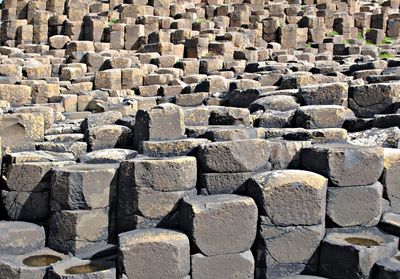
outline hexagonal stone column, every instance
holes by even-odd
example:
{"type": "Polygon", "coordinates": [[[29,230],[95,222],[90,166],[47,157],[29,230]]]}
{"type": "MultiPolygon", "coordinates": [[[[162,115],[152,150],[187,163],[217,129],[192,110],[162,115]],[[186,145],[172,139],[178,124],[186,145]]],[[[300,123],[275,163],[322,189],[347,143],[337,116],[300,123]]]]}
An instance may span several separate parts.
{"type": "Polygon", "coordinates": [[[48,270],[51,264],[53,264],[67,257],[66,255],[59,253],[48,248],[44,248],[22,255],[8,255],[0,256],[0,274],[6,278],[15,278],[22,279],[26,278],[39,279],[46,278],[48,270]]]}
{"type": "Polygon", "coordinates": [[[326,203],[327,179],[315,173],[299,170],[278,170],[257,174],[246,182],[247,194],[254,198],[260,211],[258,238],[255,247],[257,278],[274,278],[282,276],[299,274],[305,270],[317,270],[315,255],[320,242],[324,236],[325,230],[325,213],[326,203]]]}
{"type": "Polygon", "coordinates": [[[101,258],[97,258],[92,260],[88,259],[83,259],[71,257],[56,263],[52,265],[48,273],[49,279],[115,279],[117,274],[115,264],[115,259],[101,258]]]}
{"type": "Polygon", "coordinates": [[[304,225],[312,225],[324,223],[326,201],[327,179],[320,175],[308,171],[296,170],[278,170],[258,174],[252,177],[246,185],[248,194],[253,197],[258,206],[260,214],[269,218],[272,224],[279,226],[304,225]]]}
{"type": "Polygon", "coordinates": [[[149,110],[139,110],[136,115],[136,119],[134,131],[134,145],[135,149],[139,147],[140,142],[151,140],[173,140],[183,138],[185,131],[184,116],[182,108],[174,104],[164,103],[166,104],[161,104],[149,110]]]}
{"type": "Polygon", "coordinates": [[[200,253],[191,256],[191,278],[194,279],[221,278],[233,278],[254,279],[254,259],[252,254],[250,250],[241,253],[233,254],[227,254],[219,255],[208,257],[200,253]]]}
{"type": "Polygon", "coordinates": [[[183,278],[190,273],[190,247],[188,237],[184,234],[177,231],[162,229],[140,229],[120,234],[119,239],[119,254],[118,259],[119,265],[119,272],[128,278],[142,279],[169,278],[174,278],[178,279],[183,278]]]}
{"type": "Polygon", "coordinates": [[[55,212],[52,215],[49,221],[49,225],[48,246],[57,251],[64,253],[71,253],[75,255],[93,250],[107,244],[109,237],[109,231],[113,224],[110,224],[109,213],[107,209],[94,209],[92,210],[66,210],[55,212]]]}
{"type": "Polygon", "coordinates": [[[264,140],[253,139],[251,140],[241,140],[235,141],[217,142],[201,145],[198,150],[197,157],[199,164],[199,168],[205,173],[225,173],[248,172],[264,169],[268,169],[269,167],[270,145],[264,140]]]}
{"type": "Polygon", "coordinates": [[[361,229],[337,229],[328,233],[322,242],[320,253],[319,274],[333,279],[346,278],[369,278],[370,273],[373,266],[378,260],[394,256],[397,252],[398,248],[398,238],[381,232],[377,228],[361,229]]]}
{"type": "Polygon", "coordinates": [[[381,178],[381,182],[384,187],[385,192],[390,203],[391,210],[396,213],[400,213],[400,150],[391,148],[384,148],[384,168],[383,173],[381,178]]]}
{"type": "Polygon", "coordinates": [[[125,161],[121,163],[118,189],[118,231],[123,232],[137,228],[149,228],[157,226],[160,222],[174,223],[173,219],[176,212],[178,203],[181,198],[196,195],[197,167],[196,159],[192,157],[153,158],[141,156],[134,159],[125,161]]]}
{"type": "Polygon", "coordinates": [[[48,161],[39,161],[45,159],[39,153],[36,158],[34,151],[30,156],[28,152],[23,152],[19,153],[14,153],[7,157],[3,169],[3,182],[5,187],[1,192],[1,196],[4,207],[9,218],[13,220],[34,221],[45,221],[50,215],[50,202],[49,193],[51,181],[51,168],[56,167],[74,164],[74,161],[57,161],[63,159],[68,160],[68,158],[53,158],[48,161]]]}
{"type": "Polygon", "coordinates": [[[373,278],[380,279],[400,278],[400,251],[393,256],[393,257],[377,261],[374,267],[373,272],[373,278]]]}
{"type": "Polygon", "coordinates": [[[108,207],[116,202],[116,193],[118,168],[118,164],[76,164],[74,165],[66,166],[53,169],[52,173],[51,196],[51,207],[52,211],[67,210],[74,210],[104,208],[108,207]]]}
{"type": "Polygon", "coordinates": [[[309,129],[332,128],[341,128],[344,122],[345,118],[345,108],[341,106],[331,105],[312,105],[308,106],[303,106],[297,109],[296,116],[296,123],[298,127],[309,129]]]}
{"type": "Polygon", "coordinates": [[[206,256],[212,256],[224,254],[232,254],[244,252],[250,248],[254,241],[256,233],[257,219],[257,206],[251,198],[230,194],[224,195],[200,196],[184,198],[180,208],[180,227],[187,232],[194,246],[206,256]]]}
{"type": "Polygon", "coordinates": [[[45,233],[44,228],[35,224],[25,222],[15,221],[0,221],[0,255],[19,255],[31,252],[44,247],[45,245],[45,233]]]}
{"type": "Polygon", "coordinates": [[[372,185],[362,186],[338,187],[328,187],[327,200],[327,215],[332,223],[336,226],[344,227],[347,226],[363,226],[365,227],[377,225],[381,217],[383,209],[385,208],[385,203],[382,196],[383,192],[383,188],[381,183],[378,182],[372,185]]]}
{"type": "Polygon", "coordinates": [[[315,145],[312,147],[304,149],[301,157],[302,167],[306,169],[320,174],[329,178],[330,182],[335,186],[347,186],[370,185],[378,181],[382,173],[384,162],[383,149],[379,147],[372,147],[338,143],[329,143],[325,144],[315,145]]]}

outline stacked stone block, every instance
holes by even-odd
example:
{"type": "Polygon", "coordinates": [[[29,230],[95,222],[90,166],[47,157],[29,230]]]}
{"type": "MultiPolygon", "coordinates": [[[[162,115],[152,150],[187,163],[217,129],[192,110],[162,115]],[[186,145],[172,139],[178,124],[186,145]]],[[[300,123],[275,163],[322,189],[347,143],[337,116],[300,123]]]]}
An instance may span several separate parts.
{"type": "Polygon", "coordinates": [[[191,278],[212,278],[220,276],[228,277],[237,276],[244,278],[254,278],[254,260],[250,250],[256,236],[257,218],[257,208],[255,203],[251,198],[238,196],[230,194],[192,197],[183,199],[180,209],[179,225],[188,235],[192,245],[191,267],[192,271],[191,278]]]}
{"type": "Polygon", "coordinates": [[[82,0],[21,0],[5,0],[1,3],[0,44],[0,85],[1,191],[0,214],[0,222],[0,278],[264,278],[397,278],[399,274],[398,238],[400,234],[400,219],[398,193],[400,132],[399,53],[399,1],[336,1],[328,0],[246,1],[82,0]]]}
{"type": "Polygon", "coordinates": [[[365,147],[346,144],[321,144],[303,150],[302,155],[302,166],[306,169],[319,173],[329,178],[330,184],[327,196],[327,216],[334,226],[344,227],[351,226],[364,226],[368,227],[377,225],[380,219],[382,213],[386,206],[383,196],[383,186],[378,181],[382,173],[383,167],[383,149],[375,147],[365,147]]]}
{"type": "Polygon", "coordinates": [[[256,253],[257,278],[274,278],[285,275],[297,274],[303,272],[313,272],[317,266],[319,244],[325,233],[325,217],[326,201],[327,179],[314,173],[298,170],[278,170],[258,174],[249,179],[246,185],[247,194],[254,198],[258,206],[260,215],[259,219],[258,238],[255,249],[256,253]]]}
{"type": "Polygon", "coordinates": [[[197,181],[197,166],[196,159],[191,157],[152,158],[150,157],[139,156],[136,158],[121,163],[118,187],[118,231],[123,232],[138,228],[151,228],[161,225],[176,227],[177,219],[177,211],[180,201],[184,197],[193,196],[197,195],[196,183],[197,181]]]}
{"type": "Polygon", "coordinates": [[[51,199],[51,209],[52,213],[49,222],[49,235],[48,242],[50,247],[60,252],[76,254],[91,250],[108,243],[116,241],[116,220],[118,168],[118,164],[77,164],[69,166],[56,168],[52,171],[51,199]]]}

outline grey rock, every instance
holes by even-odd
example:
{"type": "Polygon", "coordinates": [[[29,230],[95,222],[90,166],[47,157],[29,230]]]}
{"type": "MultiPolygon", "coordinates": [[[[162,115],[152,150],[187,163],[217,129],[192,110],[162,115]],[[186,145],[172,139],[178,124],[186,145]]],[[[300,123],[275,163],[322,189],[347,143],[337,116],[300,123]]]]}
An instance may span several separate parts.
{"type": "Polygon", "coordinates": [[[113,225],[109,221],[108,210],[104,209],[96,209],[92,210],[69,210],[54,212],[49,220],[48,246],[57,251],[64,253],[70,253],[75,254],[85,252],[99,247],[106,244],[109,236],[109,226],[113,225]]]}
{"type": "Polygon", "coordinates": [[[378,181],[383,169],[383,149],[378,147],[369,147],[346,144],[330,143],[328,144],[314,145],[313,147],[303,149],[301,157],[302,167],[308,170],[316,172],[329,178],[330,182],[337,186],[346,186],[369,185],[378,181]]]}
{"type": "Polygon", "coordinates": [[[287,275],[293,275],[298,274],[309,269],[314,270],[316,269],[315,257],[317,257],[319,245],[325,234],[325,223],[309,226],[290,226],[282,227],[271,225],[267,217],[260,217],[260,225],[259,238],[255,247],[256,255],[256,264],[267,277],[275,278],[287,275]]]}
{"type": "Polygon", "coordinates": [[[142,279],[162,278],[181,279],[190,273],[190,249],[189,240],[186,235],[180,232],[176,231],[161,229],[148,229],[146,230],[136,230],[120,234],[119,239],[119,272],[123,274],[128,278],[142,279]]]}
{"type": "Polygon", "coordinates": [[[387,279],[396,278],[400,277],[400,252],[396,253],[393,257],[387,259],[383,259],[376,262],[374,268],[373,274],[373,278],[380,279],[387,279]]]}
{"type": "Polygon", "coordinates": [[[331,83],[312,85],[305,86],[301,86],[298,94],[301,102],[306,105],[332,105],[347,106],[348,94],[348,84],[344,82],[334,82],[336,83],[331,83]]]}
{"type": "Polygon", "coordinates": [[[180,226],[189,236],[192,242],[204,255],[209,256],[224,254],[231,254],[244,252],[250,248],[254,241],[256,233],[257,221],[257,207],[252,199],[231,194],[225,195],[199,196],[194,197],[184,198],[180,208],[180,226]]]}
{"type": "Polygon", "coordinates": [[[199,253],[191,256],[191,278],[196,279],[219,278],[241,278],[254,279],[254,259],[251,251],[244,251],[246,252],[235,254],[229,254],[219,255],[207,257],[199,253]]]}
{"type": "Polygon", "coordinates": [[[344,107],[340,106],[332,105],[311,105],[309,106],[304,106],[297,109],[296,116],[296,123],[298,127],[309,129],[332,128],[341,128],[344,122],[345,118],[345,111],[344,107]]]}
{"type": "Polygon", "coordinates": [[[116,202],[117,189],[116,191],[117,184],[118,164],[77,164],[69,166],[55,168],[52,173],[51,196],[51,211],[68,210],[92,209],[99,208],[105,208],[116,202]]]}
{"type": "Polygon", "coordinates": [[[125,160],[127,160],[135,158],[137,154],[137,151],[126,149],[116,148],[113,148],[109,149],[103,149],[91,152],[86,154],[79,157],[79,161],[82,163],[91,164],[96,164],[115,163],[119,163],[125,160]]]}
{"type": "Polygon", "coordinates": [[[269,144],[264,140],[239,140],[241,141],[225,142],[219,142],[201,145],[198,150],[197,157],[199,166],[203,172],[216,172],[220,173],[233,172],[246,172],[269,168],[269,144]]]}
{"type": "Polygon", "coordinates": [[[46,278],[50,264],[55,263],[67,257],[66,255],[56,252],[48,248],[44,248],[22,255],[8,255],[0,256],[0,273],[3,278],[22,279],[41,279],[46,278]]]}
{"type": "Polygon", "coordinates": [[[19,255],[27,253],[43,248],[45,245],[45,233],[44,228],[32,223],[23,222],[17,221],[0,221],[0,254],[5,255],[19,255]]]}
{"type": "Polygon", "coordinates": [[[356,116],[361,117],[372,117],[376,114],[389,113],[392,111],[392,105],[395,103],[400,101],[400,85],[396,83],[379,83],[375,84],[371,84],[356,86],[351,86],[349,89],[349,108],[353,110],[356,116]]]}
{"type": "Polygon", "coordinates": [[[324,222],[325,215],[326,199],[327,179],[317,174],[311,172],[299,170],[278,170],[258,174],[249,179],[246,184],[247,194],[255,200],[258,206],[260,215],[267,216],[272,224],[279,226],[314,225],[324,222]]]}
{"type": "Polygon", "coordinates": [[[340,231],[339,230],[328,233],[322,242],[321,247],[320,255],[319,274],[331,278],[369,278],[370,273],[373,266],[378,260],[394,256],[397,252],[398,242],[398,238],[381,232],[376,228],[371,228],[367,229],[356,229],[340,231]]]}
{"type": "Polygon", "coordinates": [[[383,185],[378,182],[374,184],[365,186],[343,187],[328,187],[327,200],[327,215],[334,224],[341,227],[348,226],[363,226],[368,227],[377,225],[380,219],[384,207],[382,195],[383,193],[383,185]]]}
{"type": "Polygon", "coordinates": [[[49,279],[115,279],[117,273],[115,265],[115,261],[106,259],[84,260],[79,258],[71,257],[58,262],[52,265],[49,271],[49,279]]]}
{"type": "Polygon", "coordinates": [[[384,129],[374,128],[358,132],[349,133],[347,138],[348,142],[354,144],[358,145],[371,146],[378,146],[390,148],[397,148],[400,140],[400,129],[397,127],[392,127],[384,129]]]}
{"type": "Polygon", "coordinates": [[[183,138],[185,130],[184,117],[182,108],[176,105],[170,104],[162,104],[147,111],[139,110],[136,115],[136,119],[134,131],[134,147],[137,148],[141,141],[156,140],[174,140],[183,138]]]}
{"type": "Polygon", "coordinates": [[[134,159],[125,161],[121,163],[119,184],[124,184],[128,187],[146,187],[161,191],[174,191],[189,190],[195,188],[197,179],[197,163],[195,157],[185,156],[180,157],[162,158],[138,157],[134,159]]]}

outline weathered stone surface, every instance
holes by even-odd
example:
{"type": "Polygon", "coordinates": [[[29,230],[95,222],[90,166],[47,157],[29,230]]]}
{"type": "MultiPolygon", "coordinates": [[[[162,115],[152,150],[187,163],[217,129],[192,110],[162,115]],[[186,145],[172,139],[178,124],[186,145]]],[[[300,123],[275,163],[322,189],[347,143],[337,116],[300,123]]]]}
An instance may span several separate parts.
{"type": "Polygon", "coordinates": [[[196,195],[197,168],[196,159],[193,157],[150,158],[151,157],[138,157],[132,160],[128,160],[121,163],[119,175],[118,194],[118,230],[121,232],[137,228],[142,222],[149,224],[144,227],[154,227],[176,212],[179,202],[182,198],[196,195]],[[138,220],[143,218],[143,221],[138,220]]]}
{"type": "Polygon", "coordinates": [[[205,188],[207,192],[212,195],[217,194],[223,194],[242,193],[244,189],[244,184],[250,177],[255,174],[252,172],[242,172],[238,173],[201,173],[199,176],[199,184],[201,188],[205,188]]]}
{"type": "Polygon", "coordinates": [[[247,278],[249,279],[254,278],[254,259],[251,251],[244,251],[246,252],[235,254],[231,254],[219,255],[208,257],[201,254],[195,254],[191,256],[191,278],[195,279],[196,278],[201,279],[222,277],[225,278],[247,278]]]}
{"type": "Polygon", "coordinates": [[[323,222],[325,217],[327,179],[317,174],[310,172],[298,170],[278,170],[258,174],[249,179],[246,184],[247,192],[256,202],[258,206],[260,215],[268,217],[271,223],[278,226],[315,225],[323,222]]]}
{"type": "Polygon", "coordinates": [[[396,236],[399,237],[400,237],[400,215],[395,213],[387,212],[383,214],[379,224],[380,227],[391,234],[396,236]]]}
{"type": "Polygon", "coordinates": [[[340,106],[330,105],[312,105],[308,106],[304,106],[297,109],[296,116],[296,123],[298,127],[309,129],[332,128],[341,128],[345,118],[345,112],[344,107],[340,106]]]}
{"type": "Polygon", "coordinates": [[[46,277],[50,265],[59,261],[67,257],[66,255],[59,253],[48,248],[44,248],[22,255],[6,255],[0,256],[0,271],[4,278],[12,278],[23,279],[28,278],[37,279],[41,279],[46,277]]]}
{"type": "Polygon", "coordinates": [[[368,129],[363,131],[351,133],[348,134],[348,142],[357,145],[374,146],[378,146],[390,148],[397,148],[399,144],[400,138],[400,129],[397,127],[390,127],[392,128],[380,129],[376,128],[368,129]]]}
{"type": "Polygon", "coordinates": [[[124,148],[128,147],[132,145],[132,130],[126,126],[118,125],[100,125],[95,127],[88,129],[86,138],[88,143],[89,150],[96,151],[94,150],[99,150],[107,148],[124,148]]]}
{"type": "Polygon", "coordinates": [[[8,101],[11,105],[16,106],[22,106],[26,104],[30,104],[32,100],[32,91],[30,87],[25,85],[2,84],[1,84],[0,87],[0,99],[8,101]]]}
{"type": "Polygon", "coordinates": [[[1,198],[5,213],[12,220],[34,221],[38,221],[47,219],[50,215],[50,197],[49,191],[28,192],[18,191],[11,191],[1,190],[1,198]]]}
{"type": "Polygon", "coordinates": [[[327,215],[334,224],[342,227],[349,226],[363,226],[368,227],[377,225],[380,219],[384,207],[383,198],[382,200],[383,189],[382,185],[378,182],[374,184],[365,186],[343,187],[328,187],[327,200],[327,215]]]}
{"type": "Polygon", "coordinates": [[[272,138],[281,137],[286,140],[297,141],[310,141],[313,143],[342,142],[346,141],[348,135],[346,130],[341,128],[335,128],[313,129],[308,130],[303,128],[284,128],[282,129],[271,128],[265,129],[266,137],[267,139],[272,138]]]}
{"type": "Polygon", "coordinates": [[[0,136],[2,137],[2,146],[3,150],[14,151],[19,151],[33,149],[33,142],[43,140],[44,134],[44,117],[42,114],[26,113],[17,113],[15,114],[6,114],[0,115],[0,125],[2,128],[0,132],[0,136]]]}
{"type": "Polygon", "coordinates": [[[108,111],[106,112],[99,113],[88,115],[90,116],[86,117],[84,121],[82,121],[81,126],[82,130],[84,131],[90,128],[92,128],[100,125],[115,124],[118,119],[122,118],[122,114],[120,112],[114,111],[108,111]]]}
{"type": "Polygon", "coordinates": [[[398,252],[392,257],[387,259],[383,259],[376,262],[374,268],[373,274],[374,278],[380,279],[389,278],[395,278],[400,276],[400,262],[399,264],[400,253],[398,252]]]}
{"type": "Polygon", "coordinates": [[[211,143],[200,146],[197,153],[197,158],[199,163],[199,167],[205,172],[215,172],[219,173],[232,172],[246,172],[269,168],[269,146],[267,142],[263,140],[241,140],[239,141],[211,143]]]}
{"type": "Polygon", "coordinates": [[[197,179],[197,165],[195,157],[184,156],[186,157],[157,158],[143,157],[138,157],[134,159],[125,161],[121,163],[119,183],[125,187],[133,187],[140,188],[145,187],[164,192],[173,191],[189,190],[195,188],[197,179]]]}
{"type": "Polygon", "coordinates": [[[188,233],[189,237],[194,245],[206,256],[213,256],[223,254],[231,254],[244,252],[252,246],[255,237],[257,222],[257,208],[254,202],[251,198],[234,195],[214,195],[212,196],[201,196],[184,198],[180,208],[180,225],[183,230],[188,233]]]}
{"type": "Polygon", "coordinates": [[[46,158],[39,155],[37,158],[35,153],[30,156],[27,152],[24,160],[23,155],[14,152],[14,155],[10,155],[6,160],[17,162],[17,163],[8,164],[4,166],[3,175],[3,182],[6,189],[10,191],[27,192],[41,192],[50,189],[50,173],[51,169],[58,166],[60,167],[75,163],[70,156],[64,159],[71,159],[67,161],[50,162],[46,161],[43,162],[39,161],[35,162],[35,159],[41,160],[46,158]]]}
{"type": "Polygon", "coordinates": [[[100,164],[115,163],[119,163],[123,161],[135,158],[137,156],[137,152],[133,150],[117,148],[111,148],[109,149],[103,149],[91,152],[86,154],[79,157],[79,161],[82,163],[91,164],[100,164]]]}
{"type": "Polygon", "coordinates": [[[345,278],[349,277],[358,278],[366,278],[368,277],[375,262],[382,259],[391,257],[397,253],[398,238],[385,234],[374,228],[368,229],[357,229],[332,232],[328,233],[322,242],[321,247],[320,255],[319,274],[333,278],[345,278]]]}
{"type": "Polygon", "coordinates": [[[52,173],[51,194],[51,207],[52,211],[67,210],[78,210],[104,208],[116,203],[118,171],[118,164],[76,164],[69,166],[61,167],[53,169],[52,173]]]}
{"type": "Polygon", "coordinates": [[[155,140],[173,140],[183,138],[185,126],[184,123],[184,117],[182,109],[178,106],[171,104],[162,104],[148,111],[139,110],[136,116],[136,119],[134,131],[134,146],[138,148],[140,141],[155,140]]]}
{"type": "Polygon", "coordinates": [[[315,270],[316,266],[312,266],[320,243],[325,234],[325,228],[324,224],[308,226],[292,226],[280,227],[272,225],[267,218],[261,217],[260,222],[260,237],[257,242],[256,247],[256,255],[258,272],[260,276],[276,278],[287,275],[298,274],[308,269],[315,270]]]}
{"type": "Polygon", "coordinates": [[[115,261],[106,258],[102,259],[103,258],[88,260],[90,259],[83,259],[71,257],[56,263],[52,265],[49,271],[49,278],[54,279],[73,278],[79,279],[83,278],[88,279],[109,279],[116,278],[117,270],[115,266],[115,261]]]}
{"type": "Polygon", "coordinates": [[[396,149],[388,148],[384,148],[384,167],[383,172],[381,178],[381,182],[384,188],[385,194],[390,203],[391,211],[398,213],[400,213],[400,169],[399,162],[400,164],[400,150],[396,149]]]}
{"type": "Polygon", "coordinates": [[[84,252],[98,247],[105,244],[108,238],[109,230],[109,222],[108,211],[104,209],[96,209],[94,210],[69,210],[54,212],[49,220],[48,246],[57,251],[64,253],[70,253],[75,254],[84,252]]]}
{"type": "Polygon", "coordinates": [[[192,138],[188,139],[184,139],[161,141],[143,141],[141,145],[140,149],[143,154],[144,155],[152,157],[167,157],[180,156],[193,155],[201,144],[205,144],[210,142],[209,140],[200,138],[197,139],[192,138]]]}
{"type": "Polygon", "coordinates": [[[45,243],[45,233],[44,228],[34,224],[25,222],[14,221],[0,221],[0,254],[5,255],[19,255],[31,252],[44,247],[45,243]]]}
{"type": "Polygon", "coordinates": [[[264,139],[265,137],[263,128],[255,128],[245,127],[231,126],[225,125],[217,126],[211,125],[213,126],[191,126],[186,129],[186,134],[191,138],[204,138],[208,139],[213,142],[228,141],[233,141],[251,139],[264,139]]]}
{"type": "Polygon", "coordinates": [[[349,106],[354,112],[356,116],[363,117],[372,117],[376,114],[383,113],[389,113],[392,111],[392,107],[394,103],[400,101],[400,88],[399,84],[393,83],[379,83],[377,84],[372,84],[356,86],[349,88],[349,106]]]}
{"type": "Polygon", "coordinates": [[[260,98],[256,100],[250,104],[249,109],[252,112],[260,110],[266,111],[267,110],[287,111],[291,110],[296,109],[300,106],[296,101],[297,101],[295,97],[282,95],[277,95],[275,96],[268,96],[260,98]]]}
{"type": "Polygon", "coordinates": [[[348,84],[343,82],[336,82],[338,83],[317,84],[319,85],[302,86],[299,91],[299,98],[303,104],[308,105],[332,105],[347,106],[348,92],[348,84]]]}
{"type": "Polygon", "coordinates": [[[190,270],[190,253],[189,240],[185,234],[176,231],[161,229],[150,229],[146,230],[136,230],[120,234],[119,239],[119,272],[123,274],[128,278],[161,278],[165,277],[170,278],[182,278],[189,274],[190,270]]]}
{"type": "Polygon", "coordinates": [[[369,147],[346,144],[339,144],[334,143],[330,144],[313,145],[313,147],[304,149],[301,157],[302,167],[308,170],[316,172],[329,178],[330,182],[337,186],[345,186],[368,185],[372,184],[378,181],[383,169],[383,149],[378,147],[369,147]]]}

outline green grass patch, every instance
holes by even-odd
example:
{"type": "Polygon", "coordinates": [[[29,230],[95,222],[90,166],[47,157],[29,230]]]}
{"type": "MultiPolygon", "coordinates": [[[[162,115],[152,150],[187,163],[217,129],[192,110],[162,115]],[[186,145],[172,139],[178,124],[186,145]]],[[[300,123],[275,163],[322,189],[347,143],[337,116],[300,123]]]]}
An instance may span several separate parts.
{"type": "Polygon", "coordinates": [[[395,56],[394,54],[385,52],[383,52],[379,54],[379,58],[384,59],[394,58],[395,56]]]}
{"type": "Polygon", "coordinates": [[[392,44],[395,40],[392,38],[386,36],[382,42],[379,44],[384,44],[382,45],[387,44],[392,44]]]}
{"type": "Polygon", "coordinates": [[[119,23],[119,19],[117,18],[110,18],[109,21],[108,25],[109,25],[110,28],[113,24],[119,23]]]}
{"type": "Polygon", "coordinates": [[[327,34],[328,37],[333,37],[338,35],[340,34],[336,31],[332,31],[328,33],[327,34]]]}

